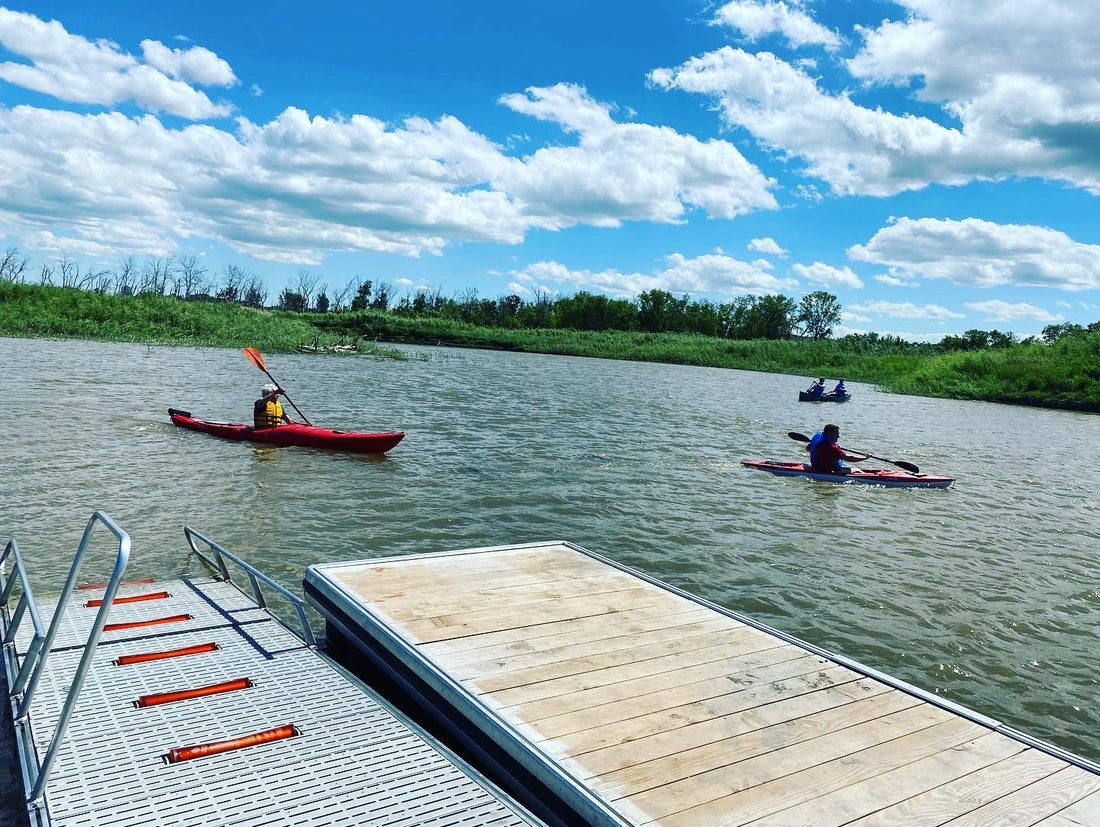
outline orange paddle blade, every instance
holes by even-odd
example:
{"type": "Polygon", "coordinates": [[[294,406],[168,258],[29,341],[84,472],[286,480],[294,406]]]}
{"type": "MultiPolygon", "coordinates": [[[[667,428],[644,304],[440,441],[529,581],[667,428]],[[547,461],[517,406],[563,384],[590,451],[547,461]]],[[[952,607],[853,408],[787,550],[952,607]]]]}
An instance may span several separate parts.
{"type": "Polygon", "coordinates": [[[243,350],[244,355],[248,358],[250,362],[258,368],[266,372],[266,365],[262,356],[254,347],[245,347],[243,350]]]}

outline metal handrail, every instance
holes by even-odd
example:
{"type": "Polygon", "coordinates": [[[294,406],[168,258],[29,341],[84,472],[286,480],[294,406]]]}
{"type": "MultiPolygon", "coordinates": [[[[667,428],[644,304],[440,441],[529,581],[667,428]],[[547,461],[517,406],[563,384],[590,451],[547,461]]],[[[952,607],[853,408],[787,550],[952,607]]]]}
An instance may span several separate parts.
{"type": "MultiPolygon", "coordinates": [[[[56,612],[44,637],[26,683],[25,690],[14,713],[16,724],[26,724],[31,703],[43,674],[55,638],[60,628],[69,604],[66,598],[73,592],[89,545],[90,538],[97,523],[103,525],[118,539],[118,551],[113,569],[74,676],[44,758],[38,765],[34,786],[27,800],[28,808],[39,806],[60,745],[82,687],[114,598],[129,559],[131,542],[128,534],[116,525],[113,520],[101,511],[95,511],[89,520],[73,560],[56,612]]],[[[24,594],[37,633],[41,628],[24,580],[24,594]]],[[[29,653],[24,668],[30,660],[29,653]]],[[[5,586],[5,597],[9,590],[5,586]]]]}
{"type": "Polygon", "coordinates": [[[316,648],[316,639],[308,620],[305,601],[291,592],[273,579],[222,546],[189,526],[184,526],[184,532],[192,552],[206,565],[220,574],[221,579],[232,585],[247,596],[246,592],[234,581],[226,564],[226,558],[244,570],[248,577],[252,591],[251,597],[259,607],[267,609],[267,604],[260,586],[260,582],[275,590],[293,606],[302,629],[302,637],[309,647],[316,648]],[[196,546],[196,540],[202,541],[214,554],[213,560],[196,546]]]}
{"type": "MultiPolygon", "coordinates": [[[[6,614],[17,581],[21,588],[20,599],[10,617],[6,617],[6,630],[2,641],[5,649],[11,647],[13,656],[15,639],[25,614],[29,614],[34,633],[33,638],[24,657],[22,665],[19,669],[9,687],[9,699],[18,699],[25,688],[28,679],[41,651],[44,635],[37,607],[23,561],[16,542],[12,537],[0,558],[0,602],[6,614]],[[5,564],[11,558],[13,566],[12,576],[5,578],[4,572],[5,564]]],[[[17,658],[13,658],[12,663],[17,663],[17,658]]]]}

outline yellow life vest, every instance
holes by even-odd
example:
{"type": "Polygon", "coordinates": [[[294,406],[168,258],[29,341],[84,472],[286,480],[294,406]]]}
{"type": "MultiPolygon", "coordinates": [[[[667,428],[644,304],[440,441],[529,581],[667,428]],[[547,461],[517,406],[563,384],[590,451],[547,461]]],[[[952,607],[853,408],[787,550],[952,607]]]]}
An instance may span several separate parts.
{"type": "Polygon", "coordinates": [[[267,402],[261,405],[262,400],[257,403],[254,413],[254,427],[259,428],[273,427],[282,424],[284,415],[281,403],[277,400],[267,402]]]}

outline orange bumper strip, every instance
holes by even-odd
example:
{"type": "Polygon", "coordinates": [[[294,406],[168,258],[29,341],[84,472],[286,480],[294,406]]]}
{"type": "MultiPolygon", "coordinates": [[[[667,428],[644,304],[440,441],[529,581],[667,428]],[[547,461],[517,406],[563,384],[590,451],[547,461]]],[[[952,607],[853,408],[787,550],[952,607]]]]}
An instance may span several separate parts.
{"type": "Polygon", "coordinates": [[[285,725],[279,727],[245,736],[198,745],[170,749],[166,756],[167,762],[171,764],[206,756],[293,737],[299,734],[294,725],[285,725]]]}
{"type": "Polygon", "coordinates": [[[254,685],[249,678],[240,678],[221,683],[190,689],[149,694],[141,696],[135,701],[135,707],[142,708],[200,697],[204,697],[248,688],[254,685]]]}
{"type": "MultiPolygon", "coordinates": [[[[112,605],[132,603],[169,598],[169,593],[165,591],[151,593],[116,598],[112,601],[112,605]]],[[[104,603],[102,599],[93,599],[85,602],[85,607],[91,608],[100,606],[104,603]]]]}
{"type": "Polygon", "coordinates": [[[119,656],[114,663],[119,666],[148,662],[195,654],[211,652],[218,649],[217,643],[209,642],[171,650],[125,655],[119,656]]]}
{"type": "Polygon", "coordinates": [[[188,614],[181,614],[148,620],[134,621],[105,624],[103,628],[104,632],[133,628],[138,628],[162,624],[175,623],[192,619],[192,615],[188,614]]]}

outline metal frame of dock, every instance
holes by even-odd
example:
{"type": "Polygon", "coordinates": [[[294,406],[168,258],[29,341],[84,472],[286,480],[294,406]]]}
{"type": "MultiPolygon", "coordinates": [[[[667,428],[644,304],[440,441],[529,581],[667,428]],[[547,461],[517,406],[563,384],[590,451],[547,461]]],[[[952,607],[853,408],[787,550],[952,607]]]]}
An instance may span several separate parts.
{"type": "Polygon", "coordinates": [[[304,583],[305,597],[327,618],[329,633],[351,646],[502,777],[519,779],[513,794],[538,798],[564,822],[604,825],[885,825],[1040,824],[1049,827],[1100,825],[1100,766],[945,699],[670,586],[570,543],[558,541],[309,566],[304,583]]]}

